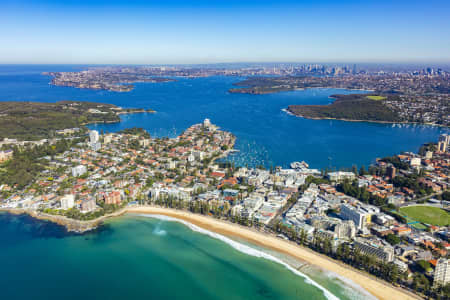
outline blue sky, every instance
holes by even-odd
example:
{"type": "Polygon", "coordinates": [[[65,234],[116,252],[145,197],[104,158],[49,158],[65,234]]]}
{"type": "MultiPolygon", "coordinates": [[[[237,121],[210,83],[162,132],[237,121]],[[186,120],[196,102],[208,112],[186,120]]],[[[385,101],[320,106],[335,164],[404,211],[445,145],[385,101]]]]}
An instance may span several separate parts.
{"type": "Polygon", "coordinates": [[[450,62],[450,1],[365,0],[361,1],[264,1],[233,0],[185,1],[133,1],[103,0],[81,1],[42,1],[0,0],[0,63],[76,63],[121,64],[251,62],[450,62]]]}

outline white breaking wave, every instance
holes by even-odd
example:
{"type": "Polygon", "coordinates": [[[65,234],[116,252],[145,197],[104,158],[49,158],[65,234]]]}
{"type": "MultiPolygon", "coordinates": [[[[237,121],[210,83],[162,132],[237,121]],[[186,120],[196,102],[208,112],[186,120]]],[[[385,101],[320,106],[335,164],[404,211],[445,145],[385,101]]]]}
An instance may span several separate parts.
{"type": "Polygon", "coordinates": [[[334,280],[338,280],[346,284],[342,287],[344,288],[344,293],[351,298],[356,300],[357,299],[369,300],[374,300],[378,299],[360,286],[352,281],[335,273],[327,271],[323,271],[329,279],[334,280]]]}
{"type": "Polygon", "coordinates": [[[340,299],[331,293],[326,289],[314,281],[306,275],[300,272],[283,261],[271,255],[259,250],[250,247],[241,243],[235,241],[222,235],[209,231],[183,220],[175,218],[162,215],[154,214],[134,214],[136,215],[144,217],[156,218],[161,220],[178,222],[184,224],[192,230],[209,236],[222,241],[233,247],[235,249],[245,254],[252,256],[266,259],[277,263],[282,265],[295,274],[304,278],[305,282],[316,287],[321,290],[327,299],[332,300],[338,300],[340,299]]]}
{"type": "Polygon", "coordinates": [[[153,231],[153,233],[157,235],[162,236],[166,235],[167,233],[166,231],[160,228],[160,224],[159,223],[153,231]]]}

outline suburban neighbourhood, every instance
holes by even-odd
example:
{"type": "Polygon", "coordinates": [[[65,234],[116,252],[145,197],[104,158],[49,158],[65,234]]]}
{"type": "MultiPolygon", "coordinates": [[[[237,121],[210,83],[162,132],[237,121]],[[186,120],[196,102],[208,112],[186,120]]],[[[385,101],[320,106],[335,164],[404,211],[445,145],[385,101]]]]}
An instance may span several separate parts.
{"type": "Polygon", "coordinates": [[[423,145],[418,153],[406,153],[379,159],[367,169],[329,170],[311,169],[306,162],[292,162],[289,168],[274,167],[269,169],[238,167],[220,160],[233,150],[235,137],[205,119],[203,123],[191,126],[176,138],[152,138],[145,130],[137,128],[127,129],[117,133],[102,133],[92,130],[85,134],[77,128],[59,131],[55,139],[28,145],[22,142],[3,144],[0,159],[3,167],[13,162],[15,155],[43,145],[54,149],[64,142],[66,146],[61,152],[37,158],[43,168],[30,183],[12,185],[0,184],[1,209],[18,209],[52,215],[59,215],[78,220],[90,220],[112,213],[126,206],[149,205],[165,206],[208,215],[262,230],[303,245],[390,281],[421,293],[442,293],[444,287],[450,283],[450,265],[448,260],[450,248],[450,219],[448,211],[450,204],[449,180],[450,170],[449,135],[443,134],[437,142],[423,145]]]}

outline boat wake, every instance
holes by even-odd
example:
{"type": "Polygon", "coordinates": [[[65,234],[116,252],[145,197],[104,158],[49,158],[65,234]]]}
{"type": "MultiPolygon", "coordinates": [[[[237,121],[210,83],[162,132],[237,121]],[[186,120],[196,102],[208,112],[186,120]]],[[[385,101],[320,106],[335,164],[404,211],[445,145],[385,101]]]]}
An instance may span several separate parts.
{"type": "Polygon", "coordinates": [[[295,116],[297,116],[288,110],[284,108],[280,110],[282,111],[288,114],[288,115],[295,116]]]}
{"type": "Polygon", "coordinates": [[[235,249],[245,254],[252,256],[266,259],[282,265],[295,274],[304,278],[305,282],[316,287],[321,290],[326,298],[330,300],[338,300],[338,298],[323,287],[304,274],[295,269],[288,264],[281,260],[271,255],[259,250],[250,247],[241,243],[235,241],[222,235],[209,231],[183,220],[175,218],[162,215],[154,214],[134,214],[138,216],[154,218],[167,221],[179,222],[185,225],[195,232],[198,232],[219,240],[231,246],[235,249]]]}

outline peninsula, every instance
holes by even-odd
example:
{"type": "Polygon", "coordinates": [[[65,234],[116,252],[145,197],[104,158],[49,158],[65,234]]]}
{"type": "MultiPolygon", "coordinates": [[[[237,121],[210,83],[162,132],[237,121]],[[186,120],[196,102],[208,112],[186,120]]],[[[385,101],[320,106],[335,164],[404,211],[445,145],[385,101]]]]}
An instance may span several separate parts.
{"type": "Polygon", "coordinates": [[[12,139],[32,141],[54,137],[60,134],[67,134],[75,131],[79,131],[83,125],[95,123],[109,123],[120,122],[120,115],[130,113],[154,112],[153,110],[147,109],[122,108],[112,104],[77,101],[60,101],[55,103],[33,102],[18,102],[8,101],[6,102],[0,102],[0,144],[3,139],[12,139]],[[73,130],[66,130],[71,128],[73,130]]]}
{"type": "Polygon", "coordinates": [[[250,77],[233,85],[238,87],[229,89],[229,93],[266,94],[312,88],[339,88],[353,90],[364,90],[372,92],[372,98],[361,95],[347,96],[339,95],[335,103],[327,107],[310,105],[305,106],[291,105],[287,110],[295,115],[307,118],[321,119],[326,118],[354,121],[370,121],[416,123],[446,126],[450,126],[450,82],[448,73],[443,73],[430,75],[412,72],[396,73],[386,73],[377,74],[360,74],[354,75],[350,74],[329,76],[288,76],[266,77],[250,77]]]}
{"type": "Polygon", "coordinates": [[[351,94],[349,95],[332,95],[329,97],[337,99],[334,102],[328,105],[292,105],[288,106],[287,111],[299,117],[314,119],[335,119],[351,121],[389,122],[398,122],[402,118],[396,111],[384,103],[392,101],[399,101],[397,96],[390,95],[386,96],[359,94],[351,94]]]}
{"type": "MultiPolygon", "coordinates": [[[[205,119],[202,123],[192,125],[176,138],[153,138],[144,129],[134,128],[115,133],[101,134],[97,131],[58,138],[37,146],[16,146],[0,151],[0,209],[17,212],[23,212],[64,225],[70,230],[81,232],[95,228],[105,219],[129,212],[159,213],[178,217],[197,224],[209,220],[210,229],[226,234],[235,234],[274,249],[306,260],[343,275],[364,272],[363,279],[353,279],[363,287],[368,273],[390,283],[414,290],[421,296],[444,295],[447,289],[438,272],[433,273],[430,261],[437,262],[436,269],[447,262],[450,193],[448,178],[450,174],[449,153],[450,137],[443,134],[437,142],[424,145],[418,153],[406,153],[380,159],[367,170],[357,168],[332,172],[312,169],[304,162],[295,162],[287,169],[277,167],[273,169],[237,167],[230,163],[216,161],[234,149],[235,137],[205,119]],[[238,227],[228,227],[229,223],[235,223],[261,233],[251,236],[238,227]],[[320,263],[315,255],[333,259],[333,266],[320,263]],[[278,246],[286,242],[273,242],[277,237],[281,240],[290,240],[289,248],[278,246]],[[259,238],[261,234],[272,235],[271,241],[259,238]],[[210,216],[195,219],[192,214],[210,216]],[[295,244],[310,248],[307,252],[295,244]],[[158,211],[155,207],[170,209],[158,211]],[[340,273],[347,268],[352,271],[340,273]],[[431,282],[436,288],[430,290],[431,282]],[[227,227],[227,232],[219,230],[227,227]]],[[[378,288],[367,286],[368,290],[384,299],[391,298],[377,292],[378,288]]]]}
{"type": "Polygon", "coordinates": [[[115,68],[99,68],[101,69],[96,69],[78,72],[45,72],[41,75],[51,76],[53,77],[50,84],[57,86],[62,86],[73,87],[82,89],[103,90],[118,92],[128,92],[134,89],[133,83],[143,82],[152,83],[168,82],[175,81],[174,79],[162,77],[150,76],[143,70],[136,72],[128,68],[116,70],[115,68]]]}

